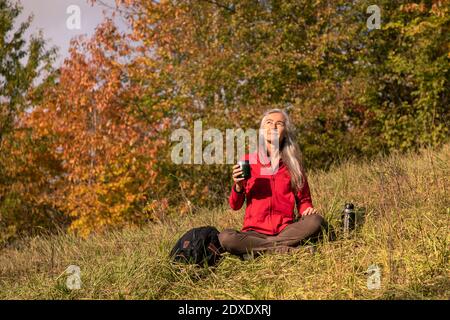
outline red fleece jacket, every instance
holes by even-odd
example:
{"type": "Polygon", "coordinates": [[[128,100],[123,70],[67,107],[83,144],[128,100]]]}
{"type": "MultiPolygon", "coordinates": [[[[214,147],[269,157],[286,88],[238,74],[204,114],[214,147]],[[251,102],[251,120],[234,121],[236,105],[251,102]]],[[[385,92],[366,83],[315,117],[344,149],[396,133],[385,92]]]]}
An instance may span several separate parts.
{"type": "Polygon", "coordinates": [[[246,154],[242,159],[250,160],[251,176],[249,179],[243,181],[244,190],[239,193],[235,190],[235,182],[233,185],[229,200],[230,207],[234,210],[239,210],[242,206],[245,199],[247,204],[243,227],[241,231],[253,230],[268,235],[275,235],[282,231],[287,225],[293,222],[295,204],[301,216],[308,207],[313,207],[309,186],[306,177],[302,189],[298,192],[294,192],[291,186],[289,173],[287,168],[280,158],[279,167],[276,173],[271,175],[264,174],[261,170],[264,168],[270,168],[270,162],[266,165],[262,164],[256,152],[251,154],[246,154]]]}

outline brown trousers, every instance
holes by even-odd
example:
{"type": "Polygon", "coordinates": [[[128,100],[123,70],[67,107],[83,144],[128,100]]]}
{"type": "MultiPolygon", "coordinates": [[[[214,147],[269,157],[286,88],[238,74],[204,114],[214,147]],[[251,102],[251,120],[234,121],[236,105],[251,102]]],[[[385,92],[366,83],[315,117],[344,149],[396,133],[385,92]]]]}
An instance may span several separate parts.
{"type": "Polygon", "coordinates": [[[298,246],[303,242],[309,239],[315,241],[321,235],[322,227],[325,227],[325,222],[322,216],[316,214],[301,217],[299,221],[291,223],[281,231],[278,235],[272,236],[256,232],[252,230],[244,232],[231,229],[224,229],[219,235],[219,240],[222,246],[226,251],[236,255],[241,255],[252,252],[256,253],[271,252],[290,252],[290,248],[298,246]]]}

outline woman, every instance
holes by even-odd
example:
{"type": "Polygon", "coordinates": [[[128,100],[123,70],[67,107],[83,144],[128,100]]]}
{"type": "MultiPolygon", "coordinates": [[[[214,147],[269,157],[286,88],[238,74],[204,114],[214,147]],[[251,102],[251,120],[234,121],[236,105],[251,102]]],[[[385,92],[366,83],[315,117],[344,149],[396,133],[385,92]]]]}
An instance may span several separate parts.
{"type": "Polygon", "coordinates": [[[289,252],[291,248],[297,246],[307,239],[316,238],[320,235],[322,226],[325,226],[324,219],[313,206],[307,179],[303,170],[300,151],[293,134],[293,128],[288,115],[282,109],[271,109],[264,114],[260,127],[265,147],[252,154],[246,154],[243,159],[250,161],[251,177],[247,179],[240,177],[242,171],[239,165],[233,166],[233,185],[229,200],[230,207],[234,210],[239,210],[242,206],[245,199],[247,204],[243,227],[241,231],[226,229],[219,234],[219,240],[223,248],[230,253],[241,256],[252,252],[256,253],[269,252],[289,252]],[[294,222],[294,210],[295,204],[301,217],[298,222],[294,222]]]}

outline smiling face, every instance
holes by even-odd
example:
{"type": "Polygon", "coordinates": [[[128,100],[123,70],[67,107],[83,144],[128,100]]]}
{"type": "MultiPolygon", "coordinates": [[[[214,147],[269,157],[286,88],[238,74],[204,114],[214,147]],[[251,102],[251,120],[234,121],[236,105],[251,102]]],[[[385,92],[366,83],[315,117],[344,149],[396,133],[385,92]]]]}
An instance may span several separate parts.
{"type": "Polygon", "coordinates": [[[263,127],[264,137],[267,142],[272,143],[275,136],[278,136],[278,140],[280,145],[284,138],[285,134],[286,120],[283,114],[279,112],[275,112],[268,115],[263,123],[263,127]]]}

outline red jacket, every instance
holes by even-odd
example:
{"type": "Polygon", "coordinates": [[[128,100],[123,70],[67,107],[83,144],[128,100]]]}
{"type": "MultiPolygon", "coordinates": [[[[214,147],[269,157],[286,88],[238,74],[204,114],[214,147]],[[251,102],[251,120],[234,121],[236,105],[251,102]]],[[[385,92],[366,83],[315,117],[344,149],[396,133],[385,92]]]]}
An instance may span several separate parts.
{"type": "Polygon", "coordinates": [[[270,162],[266,165],[262,164],[256,152],[252,154],[246,154],[243,159],[250,160],[251,176],[248,180],[243,180],[244,190],[240,193],[236,192],[234,182],[229,199],[230,207],[234,210],[239,210],[242,206],[245,199],[247,204],[242,231],[252,230],[269,235],[275,235],[282,231],[287,225],[293,222],[295,204],[301,216],[308,207],[313,207],[308,183],[305,176],[304,186],[300,192],[293,192],[290,181],[290,176],[287,168],[280,158],[278,171],[273,175],[261,175],[261,168],[265,167],[270,169],[270,162]]]}

